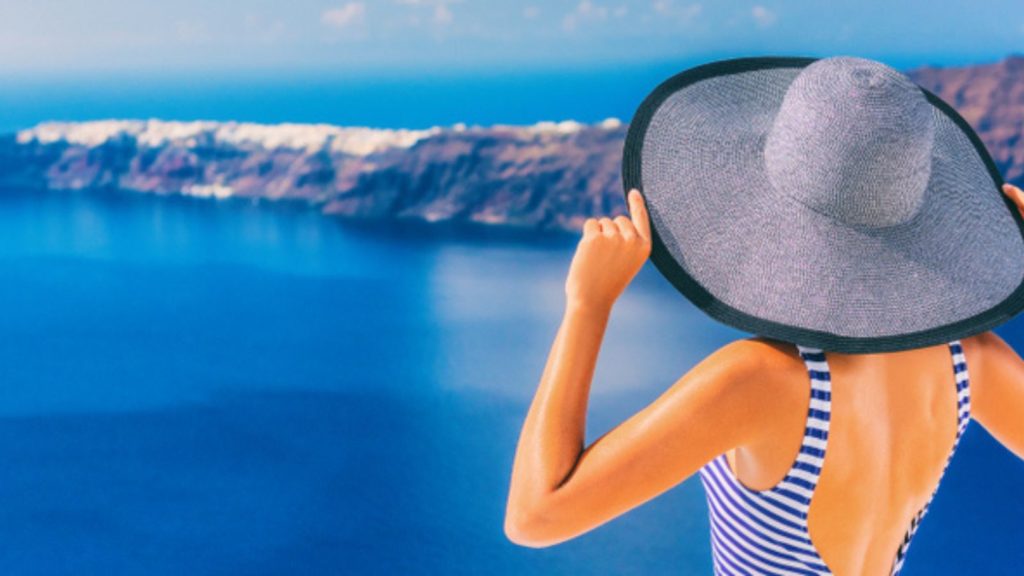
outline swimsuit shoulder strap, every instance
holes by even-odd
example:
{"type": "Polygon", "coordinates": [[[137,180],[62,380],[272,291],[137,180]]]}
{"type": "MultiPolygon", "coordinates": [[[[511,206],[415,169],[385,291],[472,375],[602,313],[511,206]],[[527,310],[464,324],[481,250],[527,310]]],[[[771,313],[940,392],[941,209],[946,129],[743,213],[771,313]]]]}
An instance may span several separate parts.
{"type": "Polygon", "coordinates": [[[957,435],[957,442],[965,430],[970,419],[970,387],[966,359],[961,342],[957,339],[948,343],[952,359],[957,396],[957,412],[958,416],[957,435]]]}
{"type": "Polygon", "coordinates": [[[804,435],[799,452],[785,480],[797,485],[812,493],[818,483],[827,448],[831,410],[831,375],[823,349],[797,345],[798,351],[806,366],[810,380],[810,397],[805,426],[804,435]]]}

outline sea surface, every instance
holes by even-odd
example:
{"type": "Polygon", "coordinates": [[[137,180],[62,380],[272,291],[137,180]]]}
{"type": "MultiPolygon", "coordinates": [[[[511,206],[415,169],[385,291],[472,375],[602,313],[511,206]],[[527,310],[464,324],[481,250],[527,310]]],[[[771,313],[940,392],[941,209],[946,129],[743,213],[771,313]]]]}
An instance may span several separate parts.
{"type": "Polygon", "coordinates": [[[418,71],[400,75],[344,72],[255,74],[88,74],[56,76],[0,76],[0,134],[29,127],[46,120],[77,121],[113,118],[159,118],[165,120],[199,120],[319,123],[387,128],[423,128],[460,124],[523,124],[571,119],[592,124],[613,116],[626,122],[649,91],[669,76],[698,62],[690,60],[568,69],[531,70],[497,69],[460,72],[418,71]]]}
{"type": "MultiPolygon", "coordinates": [[[[0,191],[0,572],[7,574],[446,574],[697,574],[711,574],[707,510],[697,478],[573,541],[541,550],[513,546],[501,530],[515,442],[560,319],[564,279],[576,239],[573,235],[542,235],[473,228],[360,225],[325,217],[299,205],[165,198],[130,193],[0,191]]],[[[1024,466],[973,422],[909,553],[905,574],[1013,574],[1024,561],[1024,466]]],[[[705,318],[648,264],[614,308],[593,385],[587,436],[590,442],[654,399],[696,362],[729,340],[747,336],[705,318]]],[[[1024,346],[1020,319],[998,330],[1013,344],[1024,346]]]]}

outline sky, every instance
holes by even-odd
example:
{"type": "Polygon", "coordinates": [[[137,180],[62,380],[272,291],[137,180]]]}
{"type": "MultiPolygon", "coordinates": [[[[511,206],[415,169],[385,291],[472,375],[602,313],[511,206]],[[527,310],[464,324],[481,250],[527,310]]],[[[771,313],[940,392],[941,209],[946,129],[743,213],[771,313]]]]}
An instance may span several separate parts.
{"type": "Polygon", "coordinates": [[[1024,50],[1024,0],[844,0],[232,0],[0,0],[0,135],[52,120],[78,121],[117,118],[325,123],[394,128],[571,120],[597,122],[612,116],[627,121],[647,92],[665,78],[689,66],[721,58],[763,55],[852,55],[876,59],[903,70],[923,65],[956,65],[991,62],[1024,50]]]}
{"type": "Polygon", "coordinates": [[[0,77],[41,76],[66,77],[99,73],[160,74],[348,71],[366,73],[412,74],[453,70],[514,70],[563,67],[582,68],[640,62],[706,59],[753,54],[856,55],[875,58],[903,68],[924,64],[957,64],[990,61],[1024,49],[1024,7],[1020,0],[858,1],[734,0],[353,0],[181,0],[156,2],[137,0],[0,0],[0,77]]]}

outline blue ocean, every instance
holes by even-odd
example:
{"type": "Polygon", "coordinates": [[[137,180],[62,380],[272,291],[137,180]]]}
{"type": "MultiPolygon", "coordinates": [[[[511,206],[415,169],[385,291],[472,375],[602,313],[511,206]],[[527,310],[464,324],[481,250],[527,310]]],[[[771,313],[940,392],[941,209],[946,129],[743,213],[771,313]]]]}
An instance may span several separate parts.
{"type": "MultiPolygon", "coordinates": [[[[577,237],[474,227],[362,224],[330,218],[299,204],[208,200],[105,192],[42,192],[0,189],[0,313],[0,571],[6,574],[498,574],[711,574],[707,505],[697,478],[573,541],[541,551],[507,542],[501,525],[515,443],[561,316],[564,280],[577,237]]],[[[0,133],[43,121],[120,117],[316,122],[392,127],[628,117],[647,91],[679,65],[649,67],[534,76],[494,73],[485,78],[423,77],[411,82],[371,79],[353,84],[329,78],[75,80],[19,80],[0,91],[0,133]]],[[[907,575],[1013,574],[1024,561],[1024,464],[1003,448],[972,422],[907,558],[907,575]]],[[[614,309],[593,385],[587,434],[590,442],[653,400],[698,361],[728,341],[747,336],[708,319],[680,295],[648,264],[614,309]]],[[[1024,350],[1024,321],[1015,319],[997,331],[1024,350]]]]}
{"type": "Polygon", "coordinates": [[[61,77],[33,76],[4,78],[0,91],[0,133],[26,128],[42,121],[59,120],[73,121],[118,118],[157,118],[165,120],[229,120],[268,123],[291,122],[366,126],[384,128],[423,128],[457,124],[530,124],[541,121],[575,120],[594,123],[612,116],[627,121],[648,91],[668,76],[695,62],[672,61],[629,65],[533,71],[498,69],[464,72],[441,72],[429,70],[401,75],[288,72],[273,74],[190,75],[100,74],[61,77]]]}
{"type": "MultiPolygon", "coordinates": [[[[502,520],[515,442],[560,317],[563,282],[576,239],[571,235],[524,234],[477,228],[357,225],[325,217],[301,206],[154,197],[127,193],[79,193],[2,190],[0,199],[3,322],[0,326],[0,499],[0,565],[7,574],[707,574],[711,573],[705,500],[696,477],[632,512],[569,543],[541,550],[516,547],[504,538],[502,520]]],[[[973,422],[909,554],[906,574],[1011,574],[1024,559],[1024,466],[973,422]]],[[[596,373],[587,432],[591,441],[652,400],[701,358],[731,339],[745,336],[703,317],[648,264],[615,307],[596,373]]],[[[999,329],[1012,343],[1024,345],[1020,320],[999,329]]]]}

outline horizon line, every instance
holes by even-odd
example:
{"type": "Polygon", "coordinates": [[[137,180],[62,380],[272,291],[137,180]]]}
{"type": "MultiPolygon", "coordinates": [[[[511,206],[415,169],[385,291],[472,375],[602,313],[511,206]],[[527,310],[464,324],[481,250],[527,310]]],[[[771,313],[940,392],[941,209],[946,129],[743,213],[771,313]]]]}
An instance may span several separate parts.
{"type": "Polygon", "coordinates": [[[744,53],[722,52],[649,58],[625,58],[617,60],[532,62],[528,63],[466,63],[435,67],[371,65],[365,66],[301,66],[283,67],[190,68],[134,69],[130,68],[49,70],[34,70],[22,69],[0,70],[0,79],[11,80],[54,82],[101,78],[151,81],[156,80],[177,81],[187,77],[202,79],[217,77],[221,80],[261,80],[305,78],[312,76],[346,76],[356,79],[398,80],[423,78],[460,79],[476,75],[482,77],[509,75],[514,77],[541,74],[561,74],[605,72],[621,66],[652,68],[676,66],[693,66],[714,61],[756,56],[795,56],[820,58],[839,55],[859,56],[881,61],[891,61],[893,67],[905,72],[926,68],[957,68],[990,65],[1010,60],[1024,59],[1024,50],[1014,50],[999,56],[943,56],[927,57],[913,54],[867,55],[856,53],[818,54],[807,52],[785,52],[744,53]]]}

